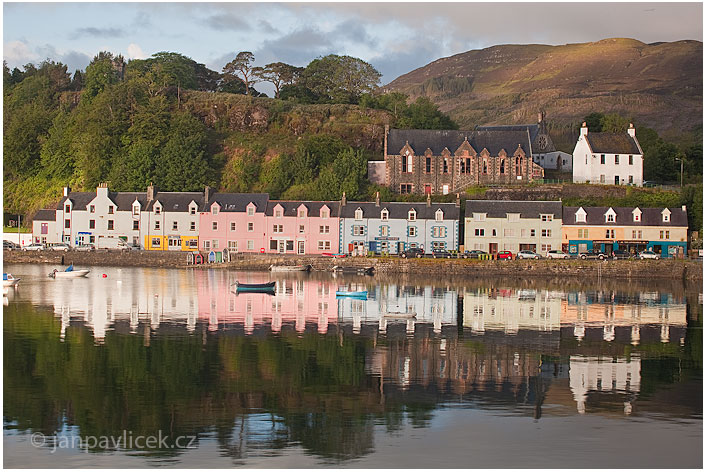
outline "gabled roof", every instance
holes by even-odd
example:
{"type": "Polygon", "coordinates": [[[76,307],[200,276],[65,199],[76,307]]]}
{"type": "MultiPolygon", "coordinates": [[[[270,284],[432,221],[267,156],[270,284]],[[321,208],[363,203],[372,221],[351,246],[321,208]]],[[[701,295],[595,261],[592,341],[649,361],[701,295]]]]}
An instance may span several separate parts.
{"type": "Polygon", "coordinates": [[[587,135],[587,139],[593,153],[606,154],[642,154],[636,139],[631,136],[627,133],[589,132],[587,135]]]}
{"type": "Polygon", "coordinates": [[[32,219],[35,221],[55,221],[56,217],[56,209],[42,209],[36,212],[32,219]]]}
{"type": "Polygon", "coordinates": [[[499,200],[466,200],[465,215],[466,218],[472,218],[473,213],[486,213],[488,218],[506,218],[508,213],[515,214],[519,213],[521,218],[539,218],[541,214],[552,214],[555,219],[560,219],[562,216],[562,205],[561,201],[521,201],[499,200]]]}
{"type": "Polygon", "coordinates": [[[117,211],[132,211],[132,205],[136,199],[140,202],[142,211],[144,211],[147,200],[146,192],[110,192],[109,197],[117,206],[117,211]]]}
{"type": "Polygon", "coordinates": [[[215,201],[221,206],[221,211],[230,212],[245,212],[250,201],[255,204],[257,213],[263,213],[266,209],[267,203],[269,199],[269,195],[265,193],[215,193],[201,210],[202,211],[209,212],[212,205],[215,201]]]}
{"type": "Polygon", "coordinates": [[[669,222],[662,222],[662,215],[664,208],[639,208],[642,212],[641,221],[634,221],[634,217],[633,213],[634,207],[612,207],[616,215],[616,222],[606,223],[605,218],[605,214],[610,207],[582,207],[586,212],[586,222],[575,222],[575,214],[579,207],[563,207],[563,225],[581,225],[634,226],[663,226],[668,227],[681,226],[688,227],[687,212],[679,208],[669,208],[671,215],[669,222]]]}
{"type": "Polygon", "coordinates": [[[500,150],[504,149],[509,156],[513,154],[520,145],[527,156],[531,153],[531,143],[529,131],[525,128],[521,130],[499,130],[487,131],[483,130],[469,131],[445,130],[405,130],[393,129],[389,131],[387,151],[389,155],[397,155],[408,141],[416,155],[423,155],[427,148],[431,149],[433,155],[440,155],[445,147],[453,154],[466,139],[479,154],[485,147],[492,156],[497,156],[500,150]]]}
{"type": "Polygon", "coordinates": [[[204,204],[204,196],[202,192],[159,192],[155,195],[155,199],[150,202],[145,210],[152,211],[157,200],[162,205],[162,211],[169,212],[188,212],[189,208],[189,204],[193,201],[196,202],[197,208],[197,212],[204,204]]]}
{"type": "Polygon", "coordinates": [[[516,125],[505,125],[483,126],[476,126],[475,130],[482,131],[529,131],[530,139],[533,143],[540,131],[540,124],[518,124],[516,125]]]}
{"type": "Polygon", "coordinates": [[[68,196],[64,196],[61,200],[57,206],[56,210],[63,210],[64,203],[67,199],[71,200],[73,207],[81,210],[85,210],[90,202],[96,198],[96,191],[92,192],[71,192],[68,196]]]}
{"type": "Polygon", "coordinates": [[[307,208],[308,216],[318,217],[321,209],[323,206],[327,206],[330,210],[330,217],[338,217],[340,202],[338,201],[320,201],[316,202],[312,201],[281,201],[269,201],[265,212],[266,216],[274,216],[274,208],[278,205],[282,206],[283,210],[283,216],[297,216],[299,207],[303,205],[307,208]]]}
{"type": "Polygon", "coordinates": [[[380,218],[381,212],[385,208],[388,210],[390,219],[407,219],[410,209],[416,209],[416,219],[435,219],[436,211],[440,208],[444,213],[444,220],[451,220],[458,219],[460,215],[460,208],[453,203],[432,203],[430,207],[427,207],[426,202],[417,202],[413,203],[401,202],[381,202],[379,206],[372,202],[346,202],[348,203],[340,208],[340,216],[343,218],[355,218],[355,212],[358,208],[362,209],[364,218],[380,218]]]}

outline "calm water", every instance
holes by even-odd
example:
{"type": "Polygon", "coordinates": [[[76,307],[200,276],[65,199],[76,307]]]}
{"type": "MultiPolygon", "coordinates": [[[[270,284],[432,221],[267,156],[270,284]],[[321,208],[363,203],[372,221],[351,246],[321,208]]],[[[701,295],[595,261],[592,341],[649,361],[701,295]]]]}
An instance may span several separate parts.
{"type": "Polygon", "coordinates": [[[53,267],[42,265],[8,265],[4,269],[22,278],[19,288],[6,296],[4,311],[4,466],[9,467],[296,467],[319,466],[374,467],[606,467],[702,467],[702,288],[593,280],[587,282],[455,279],[433,281],[429,278],[334,276],[320,273],[287,275],[199,270],[93,268],[87,279],[55,280],[45,277],[53,267]],[[276,294],[235,294],[230,289],[234,281],[262,282],[276,279],[276,294]],[[368,289],[368,300],[337,299],[334,291],[368,289]],[[135,445],[140,436],[160,438],[161,444],[135,445]]]}

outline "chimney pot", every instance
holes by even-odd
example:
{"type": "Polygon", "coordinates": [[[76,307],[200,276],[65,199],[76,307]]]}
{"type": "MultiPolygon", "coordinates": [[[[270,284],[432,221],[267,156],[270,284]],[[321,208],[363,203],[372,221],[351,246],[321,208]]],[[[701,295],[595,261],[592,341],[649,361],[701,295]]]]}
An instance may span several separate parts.
{"type": "Polygon", "coordinates": [[[346,191],[342,192],[341,202],[341,206],[345,206],[347,202],[346,195],[346,191]]]}
{"type": "Polygon", "coordinates": [[[431,195],[429,194],[427,194],[426,205],[427,207],[431,207],[431,195]]]}
{"type": "Polygon", "coordinates": [[[205,186],[204,193],[204,197],[205,203],[208,203],[210,199],[211,195],[211,190],[210,186],[205,186]]]}
{"type": "Polygon", "coordinates": [[[377,192],[376,193],[376,198],[375,203],[376,207],[379,207],[380,205],[380,195],[379,191],[377,192]]]}
{"type": "Polygon", "coordinates": [[[67,186],[63,188],[63,196],[68,196],[71,191],[71,188],[67,186]]]}

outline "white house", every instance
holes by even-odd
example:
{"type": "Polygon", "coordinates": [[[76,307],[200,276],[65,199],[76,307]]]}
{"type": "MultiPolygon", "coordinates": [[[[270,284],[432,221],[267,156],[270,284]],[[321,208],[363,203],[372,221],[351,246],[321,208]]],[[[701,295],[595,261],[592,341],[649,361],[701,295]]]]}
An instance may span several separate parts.
{"type": "Polygon", "coordinates": [[[635,129],[631,123],[626,133],[610,133],[606,132],[590,133],[584,121],[573,154],[573,181],[577,183],[587,183],[643,186],[643,152],[636,137],[635,129]]]}
{"type": "Polygon", "coordinates": [[[48,244],[60,242],[59,241],[56,228],[56,209],[41,209],[33,216],[32,238],[32,242],[37,243],[48,244]]]}

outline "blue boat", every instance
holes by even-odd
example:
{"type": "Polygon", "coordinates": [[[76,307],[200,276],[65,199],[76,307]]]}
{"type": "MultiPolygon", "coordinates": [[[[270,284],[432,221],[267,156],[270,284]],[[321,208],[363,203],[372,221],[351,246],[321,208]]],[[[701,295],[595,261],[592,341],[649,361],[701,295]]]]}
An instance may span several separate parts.
{"type": "Polygon", "coordinates": [[[366,291],[336,291],[336,296],[339,297],[345,297],[358,298],[367,299],[367,296],[368,292],[366,291]]]}
{"type": "Polygon", "coordinates": [[[259,284],[251,284],[241,283],[237,281],[233,284],[236,288],[236,292],[261,292],[270,293],[275,291],[275,281],[271,282],[259,284]]]}

